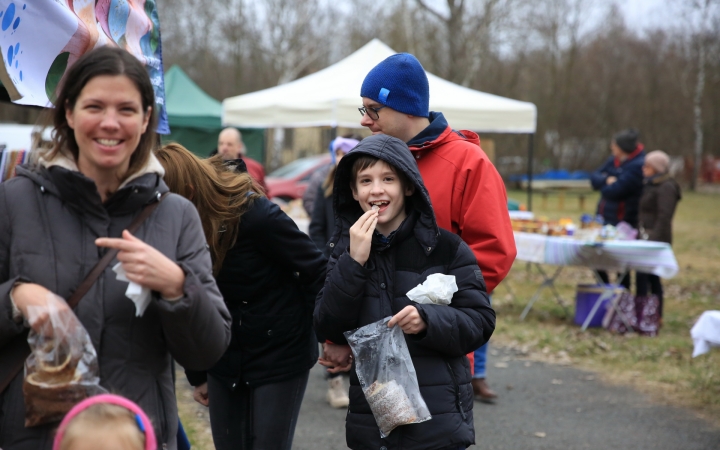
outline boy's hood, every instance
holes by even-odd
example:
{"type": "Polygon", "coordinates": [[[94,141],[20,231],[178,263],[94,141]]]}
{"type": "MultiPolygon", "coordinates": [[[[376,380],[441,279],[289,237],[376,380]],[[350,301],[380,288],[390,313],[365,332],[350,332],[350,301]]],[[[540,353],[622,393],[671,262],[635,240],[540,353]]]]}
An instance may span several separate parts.
{"type": "Polygon", "coordinates": [[[435,248],[439,233],[429,194],[423,182],[416,162],[406,144],[399,139],[386,135],[375,135],[364,139],[354,148],[342,158],[337,168],[334,181],[333,199],[336,227],[332,241],[336,242],[343,231],[353,225],[363,213],[359,204],[353,197],[350,185],[352,165],[359,156],[366,155],[372,156],[384,161],[403,173],[414,186],[415,190],[412,196],[406,198],[406,209],[408,202],[419,214],[414,230],[415,236],[421,243],[428,255],[435,248]]]}

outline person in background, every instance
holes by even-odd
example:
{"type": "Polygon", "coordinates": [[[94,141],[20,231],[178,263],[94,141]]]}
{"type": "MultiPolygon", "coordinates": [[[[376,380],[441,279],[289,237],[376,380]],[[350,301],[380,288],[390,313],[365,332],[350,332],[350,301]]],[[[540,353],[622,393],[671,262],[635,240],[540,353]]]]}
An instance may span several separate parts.
{"type": "MultiPolygon", "coordinates": [[[[311,220],[309,226],[309,234],[318,248],[322,250],[327,258],[332,249],[327,245],[335,230],[335,221],[332,196],[336,168],[343,156],[358,144],[359,140],[353,138],[337,137],[331,144],[334,163],[325,175],[323,182],[315,187],[315,199],[310,207],[312,211],[311,220]]],[[[328,368],[328,389],[326,397],[327,402],[334,408],[343,408],[348,406],[349,402],[347,387],[344,382],[343,372],[333,368],[328,368]]],[[[338,349],[336,345],[321,338],[323,352],[322,359],[332,359],[329,355],[338,349]]]]}
{"type": "MultiPolygon", "coordinates": [[[[360,141],[353,138],[348,138],[338,137],[332,143],[334,162],[332,166],[325,175],[321,184],[316,185],[312,209],[311,220],[309,227],[309,234],[319,249],[324,252],[327,257],[330,251],[327,245],[333,233],[335,225],[332,201],[333,188],[335,173],[337,165],[344,155],[357,145],[360,141]]],[[[309,191],[312,186],[308,186],[309,191]]]]}
{"type": "MultiPolygon", "coordinates": [[[[639,239],[664,242],[672,245],[672,222],[677,204],[681,199],[681,190],[678,184],[669,173],[669,156],[661,150],[650,151],[646,156],[642,170],[644,178],[644,187],[642,196],[639,203],[639,239]]],[[[647,296],[648,292],[657,296],[659,303],[659,315],[662,320],[663,306],[663,291],[660,278],[655,274],[636,272],[636,295],[641,296],[647,296]]]]}
{"type": "Polygon", "coordinates": [[[110,394],[103,394],[91,397],[79,403],[68,412],[60,424],[54,439],[53,450],[155,450],[157,446],[152,424],[147,416],[138,405],[123,397],[110,394]]]}
{"type": "MultiPolygon", "coordinates": [[[[643,188],[643,178],[642,169],[645,158],[644,146],[639,141],[639,134],[637,130],[631,128],[622,131],[614,135],[610,145],[611,149],[611,155],[601,167],[591,174],[590,180],[594,190],[600,191],[601,195],[597,208],[597,214],[603,218],[605,224],[616,226],[619,222],[624,221],[636,229],[638,225],[638,215],[639,203],[643,188]]],[[[630,275],[628,272],[618,283],[628,289],[630,288],[630,275]]],[[[605,284],[609,282],[608,274],[603,271],[598,271],[605,284]]]]}
{"type": "MultiPolygon", "coordinates": [[[[401,53],[389,57],[372,69],[365,78],[361,88],[362,106],[360,110],[362,117],[361,124],[375,134],[386,134],[405,141],[413,155],[430,195],[439,227],[461,236],[474,253],[490,294],[510,271],[516,255],[515,241],[508,212],[506,191],[503,180],[490,160],[480,147],[479,136],[472,131],[452,129],[441,112],[429,111],[429,86],[426,74],[420,62],[411,54],[401,53]]],[[[484,366],[487,356],[487,344],[469,356],[474,367],[472,385],[476,400],[492,403],[498,395],[487,386],[484,366]]]]}
{"type": "Polygon", "coordinates": [[[229,127],[222,130],[218,138],[218,147],[217,152],[212,152],[210,156],[214,156],[214,154],[219,154],[224,161],[229,161],[241,159],[245,164],[250,175],[262,188],[265,193],[267,190],[265,183],[265,172],[262,164],[247,156],[246,151],[246,147],[242,139],[242,134],[235,128],[229,127]]]}
{"type": "MultiPolygon", "coordinates": [[[[332,161],[319,169],[310,177],[307,188],[302,197],[303,206],[308,216],[312,218],[318,188],[326,182],[328,172],[337,166],[337,161],[336,152],[338,148],[345,148],[344,153],[347,153],[348,140],[353,141],[359,141],[363,138],[356,134],[350,133],[334,139],[329,146],[329,151],[332,161]]],[[[319,247],[322,251],[324,245],[319,247]]]]}
{"type": "Polygon", "coordinates": [[[210,409],[210,420],[215,447],[220,450],[243,449],[290,450],[298,417],[310,370],[318,361],[318,345],[311,323],[315,299],[325,279],[326,259],[313,243],[279,207],[261,194],[255,181],[246,173],[238,173],[217,157],[201,160],[179,144],[168,144],[156,153],[166,172],[165,180],[171,190],[190,200],[198,210],[213,261],[213,273],[232,317],[232,339],[229,347],[218,363],[207,371],[186,370],[187,378],[195,388],[194,399],[210,409]]]}
{"type": "MultiPolygon", "coordinates": [[[[117,256],[129,279],[152,292],[150,302],[143,314],[138,317],[135,304],[125,294],[129,283],[118,280],[114,271],[107,267],[73,311],[86,330],[97,353],[101,386],[138,404],[150,416],[159,448],[177,449],[178,414],[173,377],[173,359],[187,369],[206,370],[218,362],[231,341],[231,318],[212,275],[211,259],[196,208],[186,199],[174,194],[167,195],[133,235],[126,229],[144,208],[170,190],[163,180],[164,170],[153,153],[156,121],[154,89],[145,67],[134,56],[122,49],[105,46],[86,52],[67,72],[57,94],[57,107],[51,111],[54,128],[52,149],[38,152],[32,165],[18,167],[16,177],[0,185],[0,347],[25,331],[29,309],[50,301],[59,309],[68,309],[65,301],[109,249],[119,249],[117,256]]],[[[22,370],[0,396],[0,447],[9,450],[50,450],[57,423],[25,428],[22,370]]]]}

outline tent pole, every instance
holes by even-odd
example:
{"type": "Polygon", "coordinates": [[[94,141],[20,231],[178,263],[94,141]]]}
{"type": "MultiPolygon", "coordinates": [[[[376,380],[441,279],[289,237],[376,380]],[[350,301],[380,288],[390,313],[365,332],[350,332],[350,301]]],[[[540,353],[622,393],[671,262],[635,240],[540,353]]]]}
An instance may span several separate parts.
{"type": "Polygon", "coordinates": [[[528,211],[532,211],[532,191],[533,169],[534,140],[534,133],[528,134],[528,155],[527,170],[528,186],[527,190],[528,194],[528,211]]]}

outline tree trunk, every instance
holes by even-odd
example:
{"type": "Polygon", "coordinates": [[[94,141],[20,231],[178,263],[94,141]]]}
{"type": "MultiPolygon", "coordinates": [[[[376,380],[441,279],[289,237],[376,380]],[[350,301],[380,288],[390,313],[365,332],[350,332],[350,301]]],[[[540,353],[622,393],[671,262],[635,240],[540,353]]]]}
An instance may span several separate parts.
{"type": "Polygon", "coordinates": [[[693,173],[691,183],[691,190],[696,191],[702,162],[703,144],[702,102],[705,83],[705,70],[706,50],[704,33],[701,33],[699,41],[698,68],[698,72],[697,81],[694,98],[694,130],[695,134],[694,157],[694,162],[693,173]]]}

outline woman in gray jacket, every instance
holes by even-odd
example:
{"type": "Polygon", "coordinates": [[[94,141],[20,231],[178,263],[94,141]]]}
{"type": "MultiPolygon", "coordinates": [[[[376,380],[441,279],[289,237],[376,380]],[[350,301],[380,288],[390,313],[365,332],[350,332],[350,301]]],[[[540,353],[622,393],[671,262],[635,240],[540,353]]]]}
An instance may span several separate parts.
{"type": "MultiPolygon", "coordinates": [[[[171,368],[173,358],[188,369],[204,370],[216,364],[230,341],[230,316],[212,276],[211,263],[199,217],[191,203],[176,194],[167,196],[133,236],[125,229],[147,204],[155,202],[169,190],[161,178],[165,172],[153,154],[156,120],[153,88],[145,69],[136,58],[122,49],[103,47],[85,54],[70,68],[59,91],[53,116],[55,130],[52,149],[41,153],[33,165],[17,168],[17,177],[0,186],[0,349],[24,330],[29,306],[52,302],[60,309],[68,307],[65,301],[109,248],[119,249],[117,260],[122,263],[128,279],[152,291],[151,303],[140,317],[136,317],[135,304],[124,295],[128,284],[117,280],[114,272],[108,267],[73,311],[85,327],[98,354],[101,386],[139,404],[152,420],[160,448],[176,449],[177,412],[171,368]]],[[[25,428],[21,371],[0,396],[0,448],[7,450],[50,449],[56,424],[25,428]]]]}

